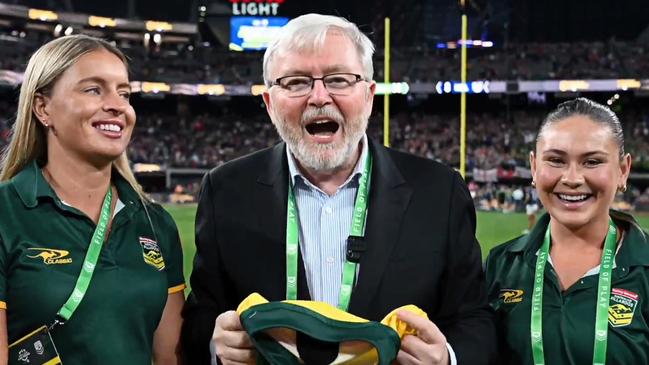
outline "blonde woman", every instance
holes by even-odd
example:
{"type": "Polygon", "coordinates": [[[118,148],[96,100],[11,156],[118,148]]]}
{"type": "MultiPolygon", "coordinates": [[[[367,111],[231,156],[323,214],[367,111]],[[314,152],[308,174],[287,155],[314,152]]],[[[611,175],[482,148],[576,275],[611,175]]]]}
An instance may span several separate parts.
{"type": "Polygon", "coordinates": [[[11,141],[2,157],[0,177],[0,333],[0,363],[13,362],[26,359],[74,364],[177,364],[177,349],[181,321],[180,312],[184,302],[181,247],[174,221],[160,206],[150,202],[135,179],[129,166],[126,151],[136,119],[134,110],[129,102],[130,90],[126,58],[116,47],[102,40],[82,35],[73,35],[51,41],[36,51],[29,61],[20,93],[18,110],[11,141]]]}

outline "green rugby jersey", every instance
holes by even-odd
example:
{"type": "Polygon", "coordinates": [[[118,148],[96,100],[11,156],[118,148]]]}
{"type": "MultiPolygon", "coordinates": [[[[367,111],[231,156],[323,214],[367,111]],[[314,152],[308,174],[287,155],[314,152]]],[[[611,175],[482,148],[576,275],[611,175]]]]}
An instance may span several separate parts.
{"type": "MultiPolygon", "coordinates": [[[[136,191],[113,169],[113,183],[117,188],[119,200],[110,233],[102,248],[93,277],[85,297],[68,323],[54,328],[52,335],[64,364],[134,364],[151,365],[153,336],[161,318],[168,294],[184,289],[181,245],[175,224],[169,214],[156,204],[147,204],[151,225],[136,191]]],[[[57,312],[70,295],[77,279],[96,225],[89,217],[61,201],[43,177],[41,169],[33,162],[12,179],[0,185],[0,308],[6,309],[9,344],[40,326],[52,324],[57,312]]]]}
{"type": "MultiPolygon", "coordinates": [[[[625,231],[623,241],[615,257],[615,263],[612,273],[612,288],[609,302],[608,325],[607,365],[620,364],[649,364],[649,238],[630,215],[611,210],[611,215],[616,225],[625,231]]],[[[504,364],[533,364],[530,333],[531,299],[537,253],[541,246],[550,218],[546,213],[530,233],[492,249],[486,262],[486,273],[490,303],[496,312],[501,345],[500,354],[504,364]]],[[[593,355],[598,277],[597,273],[585,276],[563,292],[553,268],[548,264],[545,268],[543,295],[543,335],[545,364],[575,365],[592,364],[593,355]]]]}

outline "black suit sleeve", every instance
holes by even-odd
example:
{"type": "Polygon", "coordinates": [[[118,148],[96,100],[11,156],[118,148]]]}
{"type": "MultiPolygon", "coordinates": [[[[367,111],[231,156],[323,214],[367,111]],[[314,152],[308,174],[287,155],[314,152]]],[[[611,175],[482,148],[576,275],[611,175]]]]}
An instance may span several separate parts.
{"type": "Polygon", "coordinates": [[[455,173],[449,214],[449,225],[448,229],[449,245],[446,256],[447,266],[444,276],[440,311],[436,320],[439,327],[456,354],[458,364],[486,364],[495,363],[497,344],[493,312],[487,301],[484,272],[483,273],[480,247],[475,237],[476,217],[473,201],[465,184],[459,174],[455,173]]]}
{"type": "Polygon", "coordinates": [[[219,314],[232,308],[227,308],[226,299],[227,286],[220,268],[222,268],[217,241],[217,228],[216,216],[220,205],[216,200],[216,188],[211,172],[204,177],[202,184],[196,218],[196,233],[195,237],[196,249],[192,274],[190,279],[192,290],[183,309],[183,316],[184,320],[181,335],[181,340],[184,363],[193,365],[210,364],[210,353],[209,348],[216,318],[219,314]]]}

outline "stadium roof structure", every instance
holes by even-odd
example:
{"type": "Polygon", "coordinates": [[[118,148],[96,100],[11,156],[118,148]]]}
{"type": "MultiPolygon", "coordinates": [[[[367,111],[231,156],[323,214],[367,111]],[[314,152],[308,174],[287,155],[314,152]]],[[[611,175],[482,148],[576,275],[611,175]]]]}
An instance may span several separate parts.
{"type": "Polygon", "coordinates": [[[33,8],[21,5],[15,5],[0,3],[0,27],[10,28],[23,28],[29,30],[34,30],[50,32],[56,36],[81,31],[86,34],[114,39],[142,40],[145,34],[151,33],[164,35],[164,42],[169,43],[187,43],[197,34],[197,25],[190,23],[169,22],[157,20],[138,20],[119,18],[113,18],[91,14],[73,13],[33,8]]]}

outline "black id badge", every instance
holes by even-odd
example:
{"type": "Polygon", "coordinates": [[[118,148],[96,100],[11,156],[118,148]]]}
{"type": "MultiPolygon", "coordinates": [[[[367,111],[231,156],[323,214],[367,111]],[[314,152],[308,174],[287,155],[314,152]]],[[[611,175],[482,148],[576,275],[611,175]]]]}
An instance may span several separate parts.
{"type": "Polygon", "coordinates": [[[46,326],[43,326],[13,343],[9,345],[9,365],[51,365],[62,364],[60,358],[50,334],[46,326]]]}

